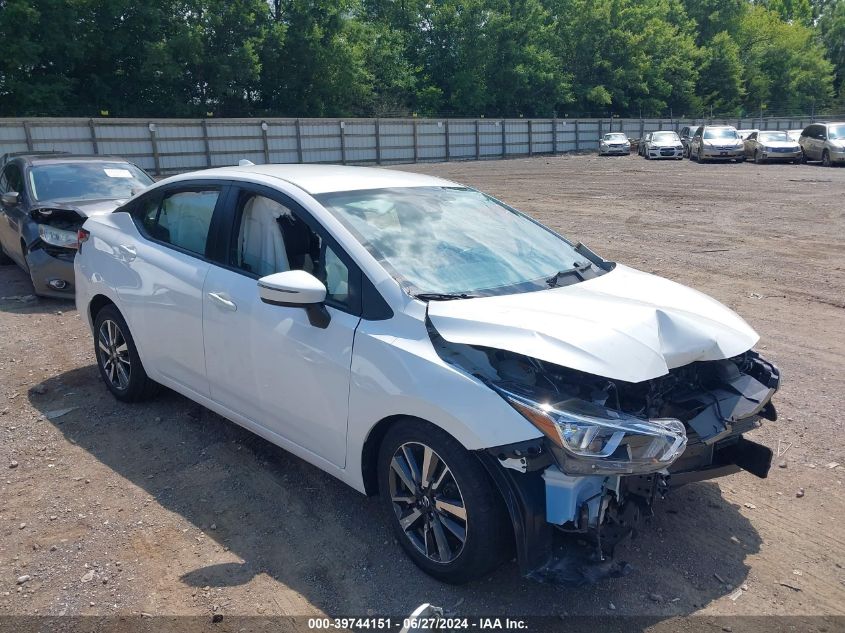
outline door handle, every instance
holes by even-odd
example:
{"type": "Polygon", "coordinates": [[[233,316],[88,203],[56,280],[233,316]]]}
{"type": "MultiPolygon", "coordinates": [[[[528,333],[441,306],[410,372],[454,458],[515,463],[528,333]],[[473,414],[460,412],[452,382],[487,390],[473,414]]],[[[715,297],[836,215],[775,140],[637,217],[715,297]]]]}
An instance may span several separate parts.
{"type": "Polygon", "coordinates": [[[209,298],[222,308],[232,311],[237,311],[237,305],[232,301],[223,293],[209,292],[208,295],[209,298]]]}
{"type": "Polygon", "coordinates": [[[119,253],[121,259],[130,262],[134,260],[137,256],[137,251],[133,246],[129,245],[121,244],[123,245],[118,245],[117,249],[119,253]]]}

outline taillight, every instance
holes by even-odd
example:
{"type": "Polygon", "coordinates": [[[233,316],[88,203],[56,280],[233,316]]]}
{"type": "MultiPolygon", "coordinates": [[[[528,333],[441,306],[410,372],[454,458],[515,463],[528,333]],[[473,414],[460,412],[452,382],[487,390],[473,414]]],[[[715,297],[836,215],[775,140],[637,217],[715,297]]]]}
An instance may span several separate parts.
{"type": "Polygon", "coordinates": [[[89,231],[83,228],[79,228],[77,232],[77,250],[79,250],[82,244],[87,241],[90,235],[89,231]]]}

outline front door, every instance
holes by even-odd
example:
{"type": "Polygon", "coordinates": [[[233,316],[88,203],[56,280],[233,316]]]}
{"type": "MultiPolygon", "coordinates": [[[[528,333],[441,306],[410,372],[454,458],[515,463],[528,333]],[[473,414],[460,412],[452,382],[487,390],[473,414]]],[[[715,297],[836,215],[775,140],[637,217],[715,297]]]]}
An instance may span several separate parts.
{"type": "Polygon", "coordinates": [[[346,437],[352,349],[355,331],[360,320],[360,307],[355,305],[356,269],[335,244],[303,220],[304,212],[290,200],[271,192],[243,189],[231,195],[233,222],[228,252],[220,266],[211,266],[203,288],[203,322],[206,364],[212,399],[261,427],[339,467],[345,467],[346,437]],[[269,305],[260,300],[256,281],[262,276],[291,269],[305,269],[327,284],[326,306],[331,318],[326,328],[311,325],[304,308],[269,305]]]}
{"type": "Polygon", "coordinates": [[[19,192],[19,202],[17,206],[9,208],[3,207],[0,216],[0,243],[7,254],[22,267],[26,267],[20,243],[20,237],[21,223],[23,219],[23,212],[22,205],[26,197],[22,175],[19,166],[15,163],[10,163],[4,168],[0,178],[0,193],[19,192]]]}

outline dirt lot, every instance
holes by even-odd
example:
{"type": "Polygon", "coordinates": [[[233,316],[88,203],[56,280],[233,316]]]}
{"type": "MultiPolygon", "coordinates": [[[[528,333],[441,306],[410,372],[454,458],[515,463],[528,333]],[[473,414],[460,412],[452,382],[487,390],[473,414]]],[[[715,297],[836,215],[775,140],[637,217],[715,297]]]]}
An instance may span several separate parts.
{"type": "Polygon", "coordinates": [[[807,166],[705,165],[585,156],[414,166],[406,169],[446,176],[490,192],[608,257],[698,288],[737,310],[761,333],[760,350],[783,369],[784,383],[775,400],[781,417],[752,435],[783,454],[766,481],[744,473],[678,490],[617,554],[636,568],[631,575],[589,587],[563,589],[522,580],[511,563],[487,579],[464,587],[447,587],[422,574],[406,559],[381,520],[377,505],[305,463],[181,397],[168,392],[152,404],[131,406],[115,402],[98,380],[90,337],[72,304],[46,300],[27,303],[11,297],[32,292],[24,274],[12,266],[0,269],[0,546],[0,614],[44,614],[405,614],[425,600],[463,614],[642,614],[658,620],[682,614],[845,614],[845,467],[845,431],[842,426],[845,351],[845,170],[807,166]]]}

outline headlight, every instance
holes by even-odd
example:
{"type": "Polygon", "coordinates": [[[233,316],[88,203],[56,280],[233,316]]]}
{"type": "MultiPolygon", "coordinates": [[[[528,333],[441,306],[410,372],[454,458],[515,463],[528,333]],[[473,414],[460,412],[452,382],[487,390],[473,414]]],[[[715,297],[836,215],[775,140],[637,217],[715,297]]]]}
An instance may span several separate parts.
{"type": "Polygon", "coordinates": [[[687,441],[684,424],[675,418],[643,419],[579,399],[569,399],[553,404],[538,403],[522,395],[499,389],[499,393],[521,414],[541,431],[553,444],[561,469],[568,474],[637,474],[658,471],[671,465],[684,451],[687,441]]]}
{"type": "Polygon", "coordinates": [[[675,146],[675,149],[679,150],[683,150],[683,145],[679,144],[675,146]]]}
{"type": "Polygon", "coordinates": [[[772,150],[772,148],[768,146],[762,145],[761,147],[763,151],[767,152],[771,152],[772,150]]]}
{"type": "Polygon", "coordinates": [[[48,244],[55,246],[75,249],[77,246],[77,232],[73,231],[56,228],[45,224],[38,224],[39,237],[42,241],[48,244]]]}

